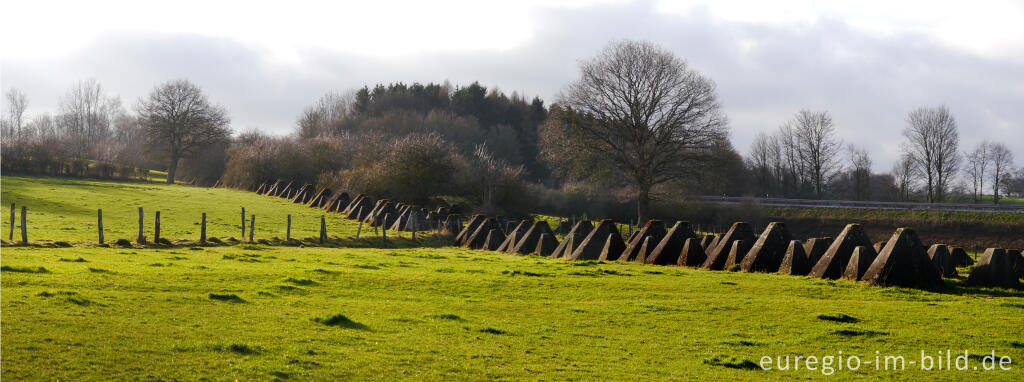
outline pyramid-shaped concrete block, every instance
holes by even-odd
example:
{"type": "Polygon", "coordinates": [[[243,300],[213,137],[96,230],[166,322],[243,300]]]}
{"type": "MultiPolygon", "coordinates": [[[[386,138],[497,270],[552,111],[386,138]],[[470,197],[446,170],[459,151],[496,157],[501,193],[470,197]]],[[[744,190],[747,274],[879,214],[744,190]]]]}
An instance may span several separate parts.
{"type": "Polygon", "coordinates": [[[932,264],[923,245],[914,230],[907,228],[899,228],[886,243],[882,253],[878,255],[861,278],[861,280],[873,285],[886,286],[895,286],[933,290],[940,289],[944,286],[940,273],[932,264]]]}
{"type": "Polygon", "coordinates": [[[957,277],[959,276],[951,254],[945,244],[933,244],[927,251],[929,257],[932,263],[939,271],[942,277],[951,278],[957,277]]]}
{"type": "MultiPolygon", "coordinates": [[[[603,248],[610,235],[619,235],[617,229],[615,229],[613,220],[605,219],[598,223],[583,240],[583,241],[576,245],[572,254],[566,259],[571,260],[597,260],[601,257],[603,248]]],[[[621,242],[621,236],[617,240],[621,242]]]]}
{"type": "MultiPolygon", "coordinates": [[[[710,251],[706,251],[707,255],[707,259],[701,267],[712,270],[723,270],[733,244],[738,240],[743,240],[752,245],[755,238],[754,234],[749,224],[744,222],[736,222],[730,227],[729,231],[720,237],[717,241],[717,245],[710,251]]],[[[747,254],[744,251],[743,255],[747,254]]]]}
{"type": "Polygon", "coordinates": [[[797,240],[792,240],[787,247],[787,249],[779,268],[779,273],[782,274],[798,276],[804,276],[808,274],[814,264],[809,259],[804,250],[804,246],[797,240]]]}
{"type": "Polygon", "coordinates": [[[615,256],[615,254],[620,254],[626,247],[625,243],[617,232],[614,232],[609,234],[603,246],[600,254],[597,260],[607,260],[611,256],[615,256]]]}
{"type": "Polygon", "coordinates": [[[730,271],[739,271],[741,263],[753,245],[751,241],[747,240],[735,240],[731,247],[725,263],[723,269],[730,271]]]}
{"type": "Polygon", "coordinates": [[[740,264],[740,269],[745,272],[778,272],[779,268],[786,253],[787,248],[790,242],[794,239],[787,229],[784,223],[778,222],[771,222],[754,243],[752,247],[740,264]]]}
{"type": "MultiPolygon", "coordinates": [[[[626,248],[618,258],[619,261],[636,261],[643,262],[646,257],[647,253],[641,253],[643,243],[646,238],[653,237],[656,244],[665,236],[666,232],[664,222],[660,220],[649,220],[641,229],[638,234],[629,241],[626,248]]],[[[647,248],[653,250],[653,246],[647,248]]]]}
{"type": "Polygon", "coordinates": [[[988,248],[979,260],[974,265],[965,283],[970,286],[995,287],[1021,289],[1021,284],[1018,276],[1014,268],[1016,261],[1007,251],[1001,248],[988,248]]]}
{"type": "Polygon", "coordinates": [[[532,253],[536,248],[541,235],[546,233],[554,238],[554,234],[551,230],[547,222],[547,221],[542,220],[533,223],[530,228],[521,238],[517,237],[518,241],[512,250],[512,254],[521,255],[526,255],[532,253]]]}
{"type": "Polygon", "coordinates": [[[505,236],[501,230],[491,229],[488,234],[481,249],[491,251],[496,251],[501,244],[505,240],[505,236]]]}
{"type": "Polygon", "coordinates": [[[696,238],[689,238],[684,241],[683,247],[677,259],[676,265],[682,266],[699,267],[706,261],[707,257],[704,251],[704,248],[696,238]]]}
{"type": "Polygon", "coordinates": [[[677,221],[656,246],[647,256],[644,262],[647,264],[666,265],[672,265],[677,263],[678,257],[682,250],[685,240],[697,237],[689,223],[682,221],[677,221]]]}
{"type": "Polygon", "coordinates": [[[856,281],[861,279],[861,278],[870,266],[876,256],[873,248],[865,246],[858,246],[855,249],[843,274],[842,279],[856,281]]]}
{"type": "Polygon", "coordinates": [[[593,229],[593,225],[591,221],[587,220],[579,220],[563,238],[563,239],[555,249],[550,257],[557,258],[564,258],[571,257],[572,253],[575,248],[576,244],[581,243],[593,229]]]}
{"type": "Polygon", "coordinates": [[[557,240],[554,236],[554,234],[542,233],[538,240],[537,245],[534,251],[535,254],[546,257],[551,256],[558,244],[557,240]]]}
{"type": "Polygon", "coordinates": [[[839,279],[843,274],[856,247],[861,246],[868,247],[873,252],[873,243],[863,230],[859,224],[848,224],[840,234],[835,239],[821,258],[812,269],[808,276],[819,278],[830,279],[839,279]]]}

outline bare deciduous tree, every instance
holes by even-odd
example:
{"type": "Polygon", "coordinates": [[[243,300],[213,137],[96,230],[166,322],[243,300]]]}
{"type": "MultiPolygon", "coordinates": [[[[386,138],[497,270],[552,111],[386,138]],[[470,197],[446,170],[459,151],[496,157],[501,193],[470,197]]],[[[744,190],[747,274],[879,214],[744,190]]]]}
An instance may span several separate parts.
{"type": "Polygon", "coordinates": [[[774,175],[772,171],[773,147],[775,143],[774,138],[761,131],[755,138],[748,155],[747,162],[750,168],[754,171],[759,194],[767,196],[771,191],[774,180],[774,175]]]}
{"type": "Polygon", "coordinates": [[[856,200],[870,200],[870,182],[872,161],[870,155],[866,149],[857,147],[851,144],[848,147],[850,158],[850,167],[851,177],[854,183],[854,194],[856,200]]]}
{"type": "Polygon", "coordinates": [[[65,135],[71,138],[74,145],[71,152],[78,157],[89,157],[92,149],[105,139],[111,137],[113,122],[119,114],[123,114],[120,99],[114,96],[107,96],[101,84],[95,79],[87,79],[74,84],[59,101],[59,114],[57,122],[65,135]]]}
{"type": "Polygon", "coordinates": [[[989,166],[989,149],[990,143],[987,141],[981,141],[972,152],[963,154],[966,161],[966,165],[964,169],[967,176],[971,182],[972,187],[973,199],[976,204],[979,201],[984,189],[985,176],[989,166]]]}
{"type": "Polygon", "coordinates": [[[225,140],[230,134],[229,124],[230,120],[225,109],[211,104],[198,86],[186,80],[173,80],[155,87],[147,99],[140,99],[136,108],[145,131],[146,141],[150,146],[164,150],[168,160],[167,183],[173,184],[178,163],[181,159],[192,155],[202,148],[225,140]]]}
{"type": "Polygon", "coordinates": [[[946,106],[931,108],[923,107],[910,112],[907,118],[908,125],[903,134],[909,140],[904,148],[910,155],[918,168],[920,175],[924,177],[929,203],[942,202],[952,177],[956,172],[959,166],[960,158],[958,149],[959,135],[956,121],[946,106]]]}
{"type": "Polygon", "coordinates": [[[995,204],[999,203],[1000,188],[1005,186],[1007,180],[1007,176],[1012,172],[1013,160],[1012,152],[1008,149],[1006,145],[1000,142],[996,142],[989,145],[989,153],[992,166],[992,178],[993,200],[995,204]]]}
{"type": "Polygon", "coordinates": [[[914,179],[917,177],[917,171],[914,160],[910,155],[905,153],[901,157],[893,166],[892,175],[897,190],[899,194],[899,199],[905,201],[910,200],[910,195],[913,190],[914,179]]]}
{"type": "Polygon", "coordinates": [[[820,199],[841,168],[838,157],[843,144],[835,138],[835,126],[828,112],[812,112],[808,110],[800,110],[790,123],[794,128],[795,134],[798,138],[798,151],[806,174],[806,178],[814,187],[815,196],[820,199]]]}
{"type": "Polygon", "coordinates": [[[28,104],[28,100],[25,94],[11,87],[5,94],[7,109],[6,117],[4,123],[5,124],[4,135],[19,137],[23,135],[23,128],[25,124],[25,114],[28,104]]]}
{"type": "Polygon", "coordinates": [[[657,185],[692,174],[709,149],[726,137],[727,123],[718,103],[715,84],[668,51],[652,43],[639,41],[613,42],[593,58],[580,64],[580,78],[569,85],[560,97],[560,103],[587,117],[563,123],[584,148],[604,156],[630,177],[637,189],[638,221],[645,221],[649,216],[651,189],[657,185]]]}

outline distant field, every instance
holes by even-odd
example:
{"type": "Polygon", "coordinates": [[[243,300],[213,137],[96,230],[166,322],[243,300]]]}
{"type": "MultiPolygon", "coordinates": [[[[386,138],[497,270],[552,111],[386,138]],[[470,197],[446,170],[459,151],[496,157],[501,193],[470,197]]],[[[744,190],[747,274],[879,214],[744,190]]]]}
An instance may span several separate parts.
{"type": "Polygon", "coordinates": [[[348,249],[241,246],[165,249],[68,248],[64,249],[3,248],[2,375],[10,380],[121,380],[125,379],[188,380],[383,380],[581,379],[585,380],[688,379],[734,380],[820,378],[823,371],[762,371],[756,365],[764,355],[858,356],[871,361],[877,352],[917,360],[922,350],[934,355],[941,350],[968,351],[974,366],[989,352],[1013,358],[1013,371],[921,371],[917,365],[896,373],[862,366],[859,371],[833,371],[843,379],[978,379],[1021,380],[1024,376],[1024,292],[962,288],[953,280],[948,294],[765,274],[746,274],[621,263],[574,262],[455,249],[348,249]]]}
{"type": "MultiPolygon", "coordinates": [[[[180,239],[199,240],[201,213],[207,212],[207,235],[213,237],[241,239],[241,208],[245,207],[247,227],[251,215],[256,214],[255,239],[285,238],[287,215],[292,215],[292,238],[318,237],[321,210],[292,203],[285,199],[230,189],[195,187],[142,182],[118,182],[53,178],[3,176],[0,180],[0,197],[3,240],[7,239],[11,203],[15,203],[19,220],[21,206],[28,206],[29,240],[35,242],[67,241],[73,243],[95,243],[98,237],[97,226],[97,209],[103,209],[105,238],[110,243],[121,237],[134,241],[138,231],[138,207],[144,207],[144,223],[146,236],[152,240],[155,212],[161,211],[161,236],[173,240],[180,239]]],[[[359,223],[341,218],[339,214],[327,214],[328,236],[354,236],[359,223]]],[[[21,233],[15,231],[15,241],[21,233]]]]}
{"type": "Polygon", "coordinates": [[[1010,213],[968,212],[949,212],[869,209],[833,208],[782,207],[776,206],[761,206],[765,213],[772,216],[783,216],[793,218],[827,218],[857,220],[898,220],[921,221],[951,221],[974,222],[978,221],[989,222],[1016,223],[1024,223],[1024,214],[1010,213]]]}

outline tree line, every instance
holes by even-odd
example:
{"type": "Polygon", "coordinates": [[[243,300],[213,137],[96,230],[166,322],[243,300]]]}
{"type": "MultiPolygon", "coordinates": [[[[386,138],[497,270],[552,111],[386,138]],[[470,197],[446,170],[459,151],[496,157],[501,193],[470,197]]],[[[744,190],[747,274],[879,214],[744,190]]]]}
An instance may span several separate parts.
{"type": "Polygon", "coordinates": [[[565,87],[552,104],[476,83],[461,87],[445,82],[377,84],[343,92],[328,92],[298,113],[292,134],[277,137],[255,130],[232,132],[229,112],[209,100],[198,85],[182,79],[159,84],[128,108],[94,79],[77,82],[59,99],[57,112],[26,116],[29,99],[15,89],[8,90],[2,126],[2,165],[4,172],[97,177],[137,177],[148,169],[166,170],[169,184],[178,179],[250,189],[264,182],[285,179],[422,203],[441,197],[489,212],[593,212],[596,205],[606,205],[623,215],[623,208],[633,208],[639,221],[658,214],[651,208],[660,201],[692,195],[766,196],[860,200],[981,201],[987,189],[996,203],[1002,194],[1024,195],[1024,169],[1015,168],[1012,153],[1004,143],[985,141],[969,152],[961,152],[958,124],[947,106],[918,108],[906,116],[901,158],[888,173],[874,173],[869,149],[843,143],[836,135],[840,127],[827,111],[800,110],[773,131],[759,133],[744,157],[730,144],[728,119],[718,100],[715,83],[668,50],[646,41],[614,41],[589,59],[580,62],[580,76],[565,87]]]}

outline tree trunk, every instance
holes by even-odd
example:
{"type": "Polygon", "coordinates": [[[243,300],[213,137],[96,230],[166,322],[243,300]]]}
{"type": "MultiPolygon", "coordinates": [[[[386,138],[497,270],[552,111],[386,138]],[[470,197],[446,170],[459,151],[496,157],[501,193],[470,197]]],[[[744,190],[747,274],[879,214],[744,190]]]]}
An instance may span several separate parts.
{"type": "Polygon", "coordinates": [[[638,215],[637,225],[641,226],[646,223],[646,222],[649,217],[649,213],[650,195],[649,197],[650,187],[648,186],[640,186],[639,190],[638,199],[637,211],[638,215]]]}
{"type": "Polygon", "coordinates": [[[179,156],[173,156],[173,154],[168,168],[166,182],[168,184],[174,184],[175,179],[175,175],[177,168],[179,160],[179,156]]]}

